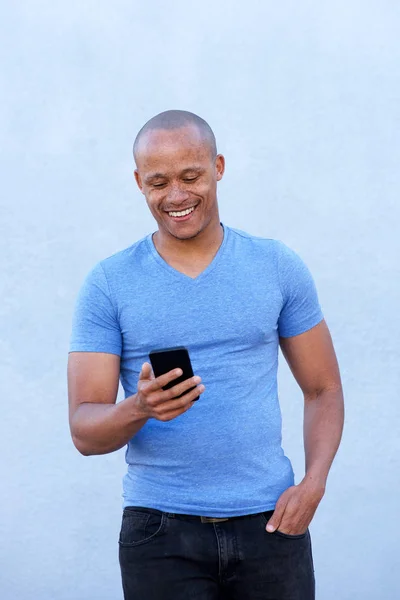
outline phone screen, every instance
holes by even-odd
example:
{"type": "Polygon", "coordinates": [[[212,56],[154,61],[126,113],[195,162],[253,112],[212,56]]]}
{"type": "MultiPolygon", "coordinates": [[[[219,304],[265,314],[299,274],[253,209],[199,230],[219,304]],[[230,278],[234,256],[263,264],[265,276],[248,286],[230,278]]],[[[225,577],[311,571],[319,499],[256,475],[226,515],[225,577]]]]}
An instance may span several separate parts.
{"type": "MultiPolygon", "coordinates": [[[[186,347],[175,347],[173,348],[168,348],[153,350],[149,353],[149,356],[155,377],[157,377],[170,371],[176,368],[181,368],[183,372],[181,376],[175,379],[162,388],[166,390],[191,377],[194,375],[188,351],[186,347]]],[[[196,387],[194,386],[179,396],[180,397],[196,387]]],[[[199,400],[199,395],[196,399],[194,400],[199,400]]]]}

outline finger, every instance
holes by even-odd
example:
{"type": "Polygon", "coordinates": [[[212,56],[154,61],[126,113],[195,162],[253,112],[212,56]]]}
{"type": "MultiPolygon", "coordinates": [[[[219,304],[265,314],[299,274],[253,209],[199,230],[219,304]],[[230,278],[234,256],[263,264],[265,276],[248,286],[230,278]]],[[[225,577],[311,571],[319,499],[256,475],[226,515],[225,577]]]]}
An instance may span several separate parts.
{"type": "Polygon", "coordinates": [[[147,362],[146,362],[144,363],[143,363],[139,377],[139,380],[147,380],[153,378],[154,376],[151,365],[147,362]]]}
{"type": "Polygon", "coordinates": [[[160,389],[175,379],[182,375],[182,370],[178,368],[173,370],[154,379],[152,381],[146,388],[146,392],[148,393],[156,391],[160,389]]]}
{"type": "Polygon", "coordinates": [[[166,401],[159,406],[159,410],[164,414],[171,412],[180,411],[185,409],[188,405],[192,404],[197,397],[202,394],[205,389],[205,385],[200,384],[182,397],[173,399],[166,401]]]}
{"type": "Polygon", "coordinates": [[[160,405],[155,410],[156,414],[158,411],[158,418],[169,420],[182,413],[189,409],[194,403],[194,401],[198,396],[202,394],[205,389],[205,386],[201,384],[191,391],[180,398],[174,400],[170,400],[160,405]]]}
{"type": "Polygon", "coordinates": [[[177,401],[178,402],[182,404],[182,406],[186,405],[193,402],[204,392],[205,388],[204,384],[200,384],[191,389],[185,394],[176,399],[171,401],[171,404],[176,406],[177,401]]]}
{"type": "Polygon", "coordinates": [[[278,500],[278,501],[273,514],[267,523],[266,530],[271,533],[278,529],[281,522],[288,502],[282,499],[278,500]]]}
{"type": "Polygon", "coordinates": [[[168,394],[169,398],[179,397],[180,395],[201,383],[201,378],[198,376],[194,376],[174,386],[168,390],[168,394]]]}

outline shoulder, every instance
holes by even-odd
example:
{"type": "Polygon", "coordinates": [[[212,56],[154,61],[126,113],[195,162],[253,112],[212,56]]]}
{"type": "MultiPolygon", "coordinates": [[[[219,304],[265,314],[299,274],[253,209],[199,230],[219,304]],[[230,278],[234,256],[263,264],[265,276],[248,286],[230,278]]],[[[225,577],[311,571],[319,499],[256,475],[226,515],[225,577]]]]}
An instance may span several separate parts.
{"type": "Polygon", "coordinates": [[[246,261],[261,268],[265,267],[269,269],[274,269],[278,276],[280,284],[284,286],[286,282],[294,281],[302,277],[307,277],[310,275],[307,266],[297,252],[280,239],[256,236],[236,228],[229,228],[229,233],[233,241],[231,247],[236,258],[246,261]]]}
{"type": "Polygon", "coordinates": [[[132,273],[133,269],[137,270],[137,266],[143,262],[143,258],[149,245],[146,241],[149,236],[146,236],[128,247],[118,251],[104,258],[97,261],[87,272],[83,281],[81,294],[90,290],[101,290],[108,295],[117,282],[125,281],[128,273],[132,273]]]}
{"type": "Polygon", "coordinates": [[[148,239],[151,234],[149,234],[134,243],[130,246],[116,252],[111,255],[100,260],[94,267],[95,270],[102,270],[106,277],[119,273],[123,274],[128,269],[132,269],[132,266],[137,265],[148,251],[148,239]]]}
{"type": "Polygon", "coordinates": [[[289,253],[294,252],[279,239],[257,236],[236,228],[229,227],[229,232],[235,245],[244,249],[252,250],[259,255],[263,256],[267,255],[272,256],[276,259],[279,255],[286,252],[289,253]]]}

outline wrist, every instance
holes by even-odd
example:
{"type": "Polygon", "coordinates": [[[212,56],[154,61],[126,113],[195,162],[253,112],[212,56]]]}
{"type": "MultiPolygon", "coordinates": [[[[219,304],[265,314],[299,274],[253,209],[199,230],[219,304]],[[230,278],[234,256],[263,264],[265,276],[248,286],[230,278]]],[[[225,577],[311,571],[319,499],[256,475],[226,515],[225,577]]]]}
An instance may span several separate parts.
{"type": "Polygon", "coordinates": [[[311,472],[307,472],[304,477],[301,483],[303,487],[304,487],[312,493],[317,496],[323,497],[326,487],[326,476],[319,474],[311,472]]]}
{"type": "Polygon", "coordinates": [[[140,405],[138,401],[138,394],[136,393],[127,397],[124,401],[129,416],[129,420],[130,420],[132,424],[142,422],[143,425],[147,421],[149,417],[143,410],[140,405]]]}

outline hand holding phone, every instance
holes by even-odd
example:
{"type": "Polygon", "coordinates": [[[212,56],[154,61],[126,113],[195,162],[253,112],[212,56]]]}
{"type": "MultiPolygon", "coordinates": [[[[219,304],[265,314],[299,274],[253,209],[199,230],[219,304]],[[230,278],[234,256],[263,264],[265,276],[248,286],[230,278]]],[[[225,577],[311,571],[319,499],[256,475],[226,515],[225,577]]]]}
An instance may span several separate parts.
{"type": "Polygon", "coordinates": [[[204,385],[200,384],[201,378],[193,375],[189,357],[186,348],[182,355],[182,347],[150,352],[150,359],[153,365],[153,370],[149,363],[144,363],[139,377],[137,393],[135,395],[135,403],[141,416],[148,418],[152,417],[162,421],[170,421],[189,409],[204,391],[204,385]]]}
{"type": "MultiPolygon", "coordinates": [[[[171,348],[152,350],[149,354],[149,356],[155,376],[158,377],[176,368],[180,368],[183,374],[163,387],[164,390],[169,389],[173,386],[194,376],[192,365],[187,348],[183,347],[175,347],[171,348]]],[[[198,396],[195,400],[199,400],[198,396]]]]}

